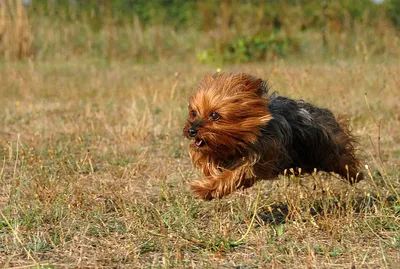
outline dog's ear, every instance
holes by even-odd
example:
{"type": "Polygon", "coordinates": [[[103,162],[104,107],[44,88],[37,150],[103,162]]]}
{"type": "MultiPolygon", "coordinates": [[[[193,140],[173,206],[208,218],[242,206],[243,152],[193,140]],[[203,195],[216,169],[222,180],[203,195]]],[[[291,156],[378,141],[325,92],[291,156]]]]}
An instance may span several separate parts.
{"type": "Polygon", "coordinates": [[[251,91],[256,93],[257,95],[261,96],[266,93],[267,93],[269,88],[267,82],[259,78],[246,73],[239,73],[234,75],[235,80],[236,79],[241,81],[239,82],[244,85],[244,90],[247,91],[251,91]]]}
{"type": "Polygon", "coordinates": [[[231,73],[217,72],[217,73],[205,75],[202,80],[198,84],[197,89],[208,89],[212,87],[221,87],[222,90],[227,89],[231,89],[235,92],[245,91],[248,92],[253,92],[260,96],[260,97],[267,93],[269,89],[267,82],[259,78],[246,73],[231,73]]]}
{"type": "Polygon", "coordinates": [[[208,74],[204,76],[202,80],[198,83],[198,88],[201,88],[206,89],[210,87],[212,83],[215,79],[215,75],[218,74],[217,72],[216,74],[212,75],[214,74],[208,74]]]}
{"type": "Polygon", "coordinates": [[[248,91],[253,92],[260,96],[261,96],[267,93],[269,88],[267,82],[257,77],[251,75],[247,73],[216,73],[211,77],[207,79],[210,80],[210,85],[213,80],[222,80],[224,85],[230,86],[238,91],[248,91]]]}

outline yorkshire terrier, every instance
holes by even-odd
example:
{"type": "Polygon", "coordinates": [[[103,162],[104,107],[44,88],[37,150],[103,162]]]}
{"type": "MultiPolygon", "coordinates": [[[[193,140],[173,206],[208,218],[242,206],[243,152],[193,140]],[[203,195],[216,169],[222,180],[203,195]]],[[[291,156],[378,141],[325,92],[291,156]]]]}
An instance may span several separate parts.
{"type": "Polygon", "coordinates": [[[293,100],[287,97],[279,96],[275,93],[269,94],[269,85],[261,79],[245,73],[217,73],[213,75],[206,75],[197,86],[189,101],[189,112],[187,122],[184,128],[184,136],[192,140],[188,150],[194,166],[202,171],[205,177],[190,184],[192,190],[198,198],[209,200],[222,197],[231,193],[238,189],[251,187],[257,180],[266,180],[275,178],[287,169],[294,168],[290,171],[312,173],[315,169],[329,172],[335,172],[352,183],[363,179],[363,175],[360,171],[360,162],[355,155],[355,148],[356,142],[349,130],[346,120],[342,117],[336,119],[330,110],[317,107],[302,100],[293,100]]]}

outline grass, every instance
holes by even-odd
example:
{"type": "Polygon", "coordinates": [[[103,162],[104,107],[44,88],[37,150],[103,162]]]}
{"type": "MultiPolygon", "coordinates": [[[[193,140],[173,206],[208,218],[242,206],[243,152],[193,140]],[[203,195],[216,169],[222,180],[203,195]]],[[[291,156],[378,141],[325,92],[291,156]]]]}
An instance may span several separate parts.
{"type": "Polygon", "coordinates": [[[107,62],[155,63],[162,60],[177,61],[195,61],[203,63],[239,63],[275,60],[279,58],[297,58],[316,59],[334,57],[341,59],[361,59],[368,60],[374,57],[385,59],[395,59],[400,57],[398,28],[396,22],[396,0],[386,1],[382,4],[375,4],[367,0],[351,3],[344,0],[334,2],[308,1],[300,3],[237,1],[182,1],[150,3],[141,0],[134,5],[128,4],[125,0],[109,2],[68,2],[28,1],[32,4],[23,4],[23,0],[4,0],[0,9],[0,58],[9,61],[32,59],[38,61],[69,61],[73,58],[80,57],[97,58],[107,62]]]}
{"type": "Polygon", "coordinates": [[[117,62],[108,64],[72,59],[68,61],[45,61],[5,62],[0,67],[0,105],[2,109],[0,116],[0,266],[20,268],[103,268],[188,268],[394,268],[400,261],[400,170],[400,137],[399,78],[400,66],[397,62],[361,61],[303,62],[279,61],[222,67],[222,71],[241,70],[268,79],[273,88],[282,94],[303,99],[331,109],[337,114],[351,114],[353,128],[360,141],[360,153],[368,167],[368,178],[352,187],[331,174],[320,173],[300,178],[291,176],[268,182],[260,182],[250,189],[236,193],[219,201],[205,202],[194,199],[187,187],[187,182],[199,176],[192,168],[186,148],[187,144],[181,133],[186,114],[187,98],[191,89],[202,76],[216,68],[198,64],[182,64],[165,61],[154,65],[131,65],[117,62]]]}

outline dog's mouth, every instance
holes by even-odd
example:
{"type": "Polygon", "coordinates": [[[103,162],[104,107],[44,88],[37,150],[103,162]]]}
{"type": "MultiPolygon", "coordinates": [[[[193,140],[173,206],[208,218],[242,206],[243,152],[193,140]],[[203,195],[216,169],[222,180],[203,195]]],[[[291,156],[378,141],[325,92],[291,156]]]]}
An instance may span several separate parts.
{"type": "Polygon", "coordinates": [[[205,145],[205,141],[203,139],[197,138],[196,139],[194,143],[198,148],[203,147],[205,145]]]}

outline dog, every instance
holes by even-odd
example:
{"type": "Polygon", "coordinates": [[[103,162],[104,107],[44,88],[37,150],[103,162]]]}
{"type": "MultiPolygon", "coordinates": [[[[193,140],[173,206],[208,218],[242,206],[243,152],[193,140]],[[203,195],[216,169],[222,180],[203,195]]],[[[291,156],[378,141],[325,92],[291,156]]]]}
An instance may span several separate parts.
{"type": "Polygon", "coordinates": [[[204,174],[204,178],[191,182],[190,186],[196,197],[206,200],[223,197],[239,189],[251,187],[257,180],[268,180],[276,178],[287,169],[309,173],[318,170],[336,173],[352,183],[362,180],[364,176],[360,169],[360,161],[355,154],[357,144],[344,117],[335,118],[330,110],[317,107],[302,100],[294,100],[274,93],[270,94],[267,82],[246,73],[218,73],[207,75],[200,81],[189,99],[189,114],[182,133],[190,140],[189,152],[193,165],[204,174]]]}

